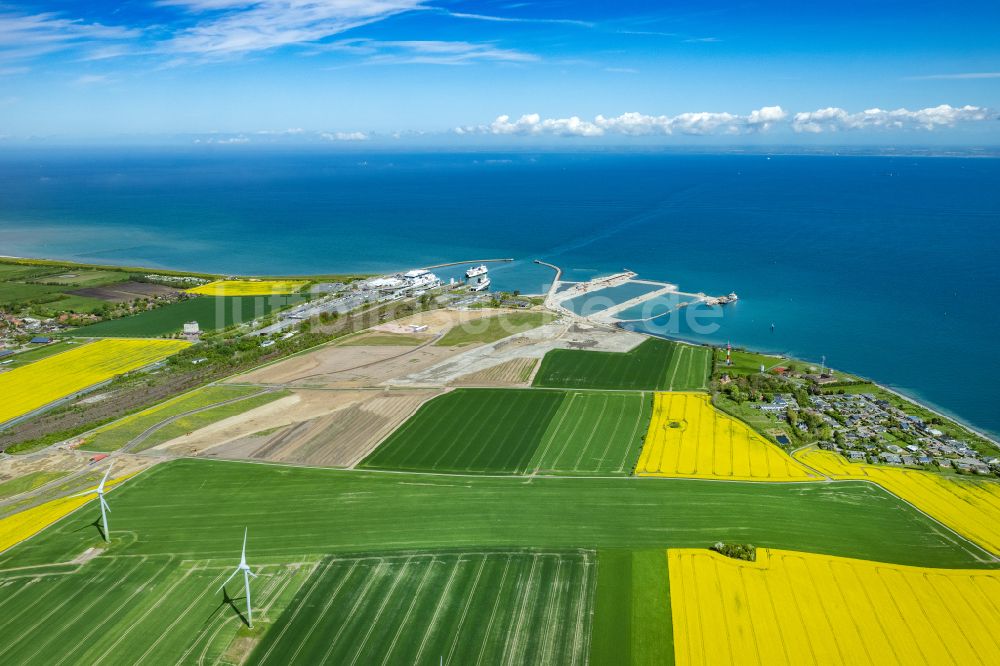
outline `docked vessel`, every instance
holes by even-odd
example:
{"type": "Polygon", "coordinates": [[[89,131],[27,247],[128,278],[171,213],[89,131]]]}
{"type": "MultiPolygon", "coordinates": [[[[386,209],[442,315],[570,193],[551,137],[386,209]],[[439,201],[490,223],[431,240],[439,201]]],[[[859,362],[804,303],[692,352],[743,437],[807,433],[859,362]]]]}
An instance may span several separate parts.
{"type": "Polygon", "coordinates": [[[484,264],[477,267],[473,267],[466,270],[465,275],[466,279],[471,279],[479,276],[484,275],[488,272],[488,267],[484,264]]]}
{"type": "Polygon", "coordinates": [[[487,276],[481,277],[474,281],[470,286],[471,291],[477,292],[482,291],[486,289],[490,286],[491,282],[490,278],[487,276]]]}

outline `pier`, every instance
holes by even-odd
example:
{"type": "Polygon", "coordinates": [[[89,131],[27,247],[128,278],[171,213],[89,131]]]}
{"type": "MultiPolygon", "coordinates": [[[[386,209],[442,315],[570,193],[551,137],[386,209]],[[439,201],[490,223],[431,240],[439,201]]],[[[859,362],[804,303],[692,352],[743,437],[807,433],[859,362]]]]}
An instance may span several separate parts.
{"type": "Polygon", "coordinates": [[[438,264],[435,265],[422,267],[423,270],[430,270],[466,264],[474,265],[478,264],[495,263],[513,262],[514,258],[495,258],[493,259],[478,259],[462,261],[457,261],[438,264]]]}
{"type": "MultiPolygon", "coordinates": [[[[633,298],[605,309],[592,315],[591,318],[597,321],[601,321],[607,323],[613,323],[618,320],[616,316],[619,313],[646,302],[671,293],[678,294],[677,285],[665,284],[659,289],[633,298]]],[[[635,283],[646,284],[661,284],[657,283],[636,280],[635,283]]]]}

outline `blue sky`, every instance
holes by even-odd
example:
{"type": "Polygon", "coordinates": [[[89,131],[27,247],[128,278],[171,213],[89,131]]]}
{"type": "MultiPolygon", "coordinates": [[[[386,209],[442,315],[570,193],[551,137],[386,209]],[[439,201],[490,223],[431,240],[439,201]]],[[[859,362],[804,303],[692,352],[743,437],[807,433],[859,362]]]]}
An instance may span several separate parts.
{"type": "Polygon", "coordinates": [[[217,143],[408,141],[463,143],[801,143],[1000,144],[1000,2],[814,2],[548,2],[428,0],[67,0],[0,2],[0,135],[8,140],[109,140],[166,137],[217,143]]]}

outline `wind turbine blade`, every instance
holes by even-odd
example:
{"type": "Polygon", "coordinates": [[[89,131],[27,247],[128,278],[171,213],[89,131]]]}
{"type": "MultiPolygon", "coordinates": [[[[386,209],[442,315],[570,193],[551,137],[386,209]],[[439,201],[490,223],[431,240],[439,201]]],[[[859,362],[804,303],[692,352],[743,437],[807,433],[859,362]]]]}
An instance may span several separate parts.
{"type": "Polygon", "coordinates": [[[243,542],[242,553],[243,561],[245,561],[246,542],[247,540],[247,529],[245,526],[245,533],[243,542]]]}
{"type": "Polygon", "coordinates": [[[259,577],[253,571],[249,570],[248,571],[249,575],[254,578],[255,578],[259,577]]]}
{"type": "Polygon", "coordinates": [[[103,491],[106,481],[113,467],[113,462],[108,468],[98,487],[100,491],[103,491]]]}
{"type": "Polygon", "coordinates": [[[81,497],[88,495],[92,495],[96,493],[98,491],[94,490],[89,490],[69,496],[70,498],[74,498],[81,497]]]}
{"type": "Polygon", "coordinates": [[[233,577],[239,573],[239,569],[237,569],[233,571],[233,572],[225,581],[220,587],[219,589],[220,591],[230,582],[233,577]]]}
{"type": "Polygon", "coordinates": [[[110,507],[106,501],[103,496],[100,496],[100,501],[103,507],[109,512],[111,511],[110,507]]]}

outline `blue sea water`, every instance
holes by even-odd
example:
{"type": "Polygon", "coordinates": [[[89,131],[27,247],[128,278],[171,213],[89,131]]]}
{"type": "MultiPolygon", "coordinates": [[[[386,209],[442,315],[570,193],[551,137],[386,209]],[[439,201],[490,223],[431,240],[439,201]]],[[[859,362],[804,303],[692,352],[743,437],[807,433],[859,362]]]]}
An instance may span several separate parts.
{"type": "Polygon", "coordinates": [[[997,289],[1000,284],[1000,160],[917,157],[565,153],[392,153],[91,151],[10,152],[0,157],[0,254],[240,273],[277,274],[392,270],[459,260],[513,257],[519,261],[490,268],[496,288],[544,291],[553,272],[530,261],[538,257],[566,268],[564,279],[579,280],[629,267],[645,278],[676,283],[682,290],[740,294],[740,302],[726,308],[715,332],[697,333],[682,319],[666,334],[790,354],[868,376],[918,397],[996,435],[1000,430],[997,289]]]}

